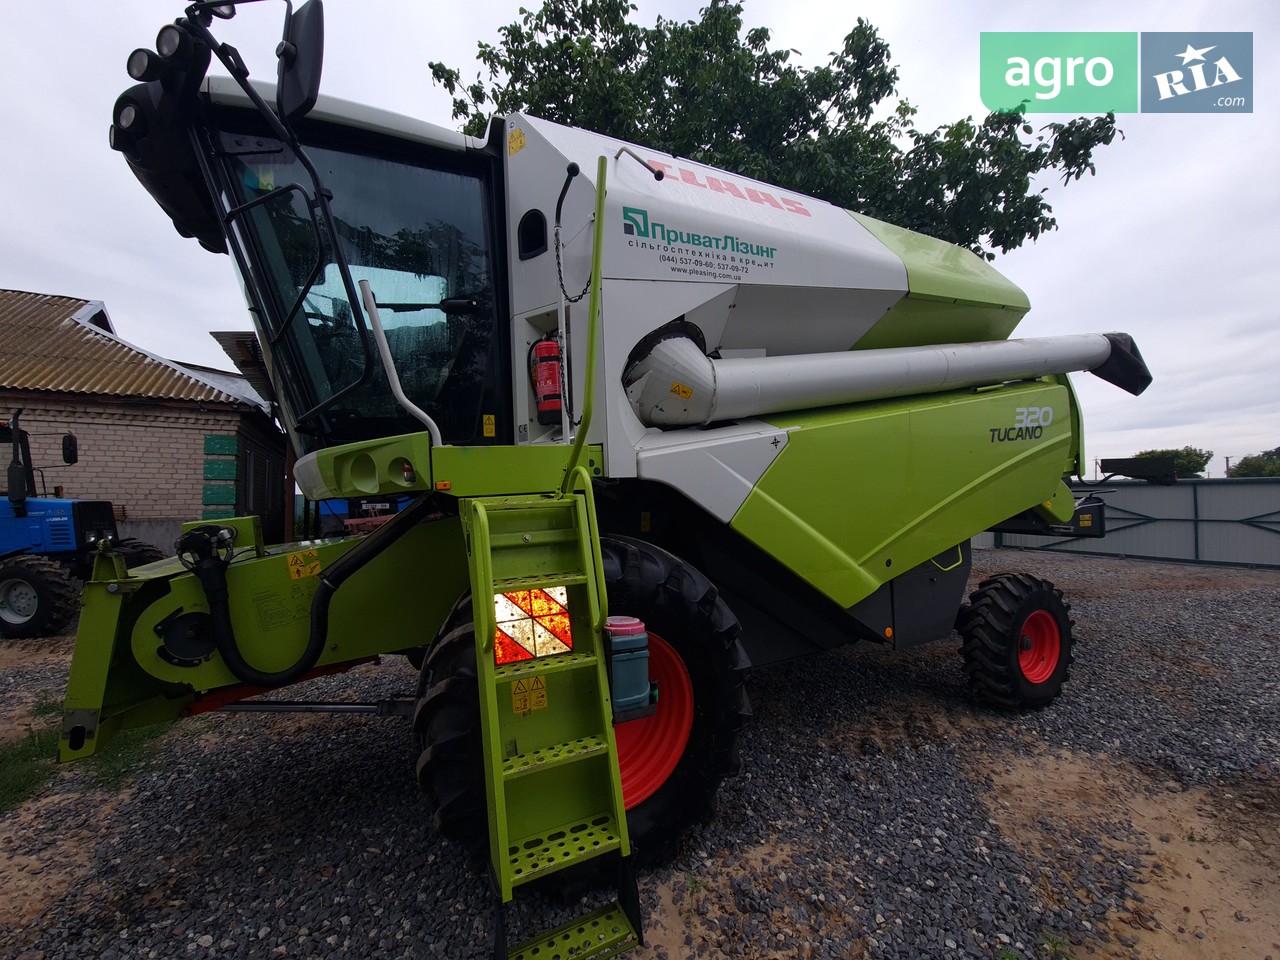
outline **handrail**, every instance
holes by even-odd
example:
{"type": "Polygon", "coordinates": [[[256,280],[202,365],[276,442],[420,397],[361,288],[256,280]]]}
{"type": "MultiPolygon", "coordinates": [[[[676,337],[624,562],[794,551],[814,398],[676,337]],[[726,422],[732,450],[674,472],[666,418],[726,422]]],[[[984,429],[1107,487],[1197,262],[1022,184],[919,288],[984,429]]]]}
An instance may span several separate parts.
{"type": "Polygon", "coordinates": [[[360,279],[359,284],[363,304],[369,319],[372,332],[393,395],[403,409],[425,425],[429,433],[433,447],[444,446],[438,425],[431,417],[408,398],[403,389],[380,317],[375,298],[368,279],[360,279]]]}
{"type": "Polygon", "coordinates": [[[590,592],[591,597],[590,608],[593,630],[598,631],[602,630],[607,620],[607,594],[605,576],[601,553],[596,547],[600,538],[591,477],[585,466],[577,465],[569,475],[572,479],[572,489],[577,490],[577,481],[581,479],[588,529],[589,560],[594,570],[596,590],[590,592]]]}

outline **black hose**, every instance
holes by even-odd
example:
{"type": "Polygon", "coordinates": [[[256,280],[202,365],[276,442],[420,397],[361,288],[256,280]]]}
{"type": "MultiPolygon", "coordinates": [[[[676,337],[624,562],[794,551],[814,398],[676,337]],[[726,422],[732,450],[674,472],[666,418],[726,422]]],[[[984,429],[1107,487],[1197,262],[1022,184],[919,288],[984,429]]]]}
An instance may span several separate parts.
{"type": "Polygon", "coordinates": [[[555,211],[555,225],[559,226],[561,218],[563,204],[573,180],[580,174],[580,167],[575,163],[571,162],[566,169],[566,176],[557,200],[555,211]]]}
{"type": "Polygon", "coordinates": [[[175,545],[180,559],[201,583],[210,612],[212,634],[216,648],[230,672],[243,683],[264,688],[282,687],[297,682],[315,667],[327,643],[329,606],[333,595],[347,579],[392,545],[417,524],[432,503],[428,493],[414,502],[337,560],[321,575],[311,606],[311,627],[307,646],[302,655],[292,666],[279,671],[265,672],[249,665],[237,644],[231,619],[226,570],[230,562],[230,538],[222,536],[224,528],[212,525],[197,527],[182,536],[175,545]]]}

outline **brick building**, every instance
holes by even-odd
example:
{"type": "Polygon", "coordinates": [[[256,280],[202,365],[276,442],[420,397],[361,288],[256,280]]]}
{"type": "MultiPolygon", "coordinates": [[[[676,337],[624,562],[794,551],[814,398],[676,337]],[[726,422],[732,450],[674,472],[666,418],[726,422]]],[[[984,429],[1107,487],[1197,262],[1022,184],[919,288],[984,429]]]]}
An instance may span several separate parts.
{"type": "Polygon", "coordinates": [[[60,486],[65,497],[112,500],[121,533],[169,549],[182,521],[254,513],[262,515],[267,539],[278,541],[284,532],[285,438],[270,417],[269,407],[240,375],[170,361],[149,354],[116,337],[102,302],[0,289],[0,419],[22,407],[21,426],[29,432],[33,463],[43,469],[44,484],[50,496],[60,486]],[[72,431],[79,443],[79,463],[63,466],[60,436],[72,431]]]}

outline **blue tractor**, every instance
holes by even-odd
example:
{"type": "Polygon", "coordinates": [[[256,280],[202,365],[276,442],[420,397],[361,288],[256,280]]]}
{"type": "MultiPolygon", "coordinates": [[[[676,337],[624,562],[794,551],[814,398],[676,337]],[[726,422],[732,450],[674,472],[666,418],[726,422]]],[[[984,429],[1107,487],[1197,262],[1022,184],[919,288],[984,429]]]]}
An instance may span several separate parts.
{"type": "MultiPolygon", "coordinates": [[[[156,547],[131,539],[119,539],[112,502],[36,495],[36,470],[31,459],[28,435],[18,424],[23,410],[18,409],[7,423],[0,421],[0,444],[10,444],[13,453],[7,470],[6,499],[0,501],[0,638],[25,638],[56,635],[68,624],[75,610],[79,593],[77,580],[86,579],[100,542],[109,541],[131,567],[164,558],[156,547]]],[[[78,461],[78,448],[75,435],[68,433],[62,439],[62,460],[69,465],[78,461]]],[[[41,470],[41,494],[46,493],[41,470]]]]}

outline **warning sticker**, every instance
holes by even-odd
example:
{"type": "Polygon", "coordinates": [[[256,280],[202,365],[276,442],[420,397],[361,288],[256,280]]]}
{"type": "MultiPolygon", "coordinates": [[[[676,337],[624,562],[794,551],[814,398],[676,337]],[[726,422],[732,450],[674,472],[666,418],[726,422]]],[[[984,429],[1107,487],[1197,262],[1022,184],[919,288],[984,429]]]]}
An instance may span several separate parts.
{"type": "MultiPolygon", "coordinates": [[[[513,713],[520,714],[530,713],[531,703],[530,684],[524,680],[518,680],[511,685],[512,707],[513,713]]],[[[545,693],[543,697],[545,707],[545,693]]]]}
{"type": "Polygon", "coordinates": [[[321,563],[318,553],[314,550],[308,550],[288,555],[287,562],[291,579],[299,580],[318,575],[321,569],[321,563]]]}
{"type": "Polygon", "coordinates": [[[526,140],[525,135],[522,129],[516,128],[509,133],[508,142],[508,153],[513,156],[522,150],[526,144],[526,140]]]}
{"type": "Polygon", "coordinates": [[[682,399],[687,400],[692,397],[694,392],[693,388],[678,382],[672,382],[670,392],[682,399]]]}
{"type": "Polygon", "coordinates": [[[538,710],[546,708],[548,704],[546,685],[545,679],[539,676],[533,678],[531,686],[531,710],[538,710]]]}
{"type": "Polygon", "coordinates": [[[492,414],[485,414],[483,417],[483,436],[489,438],[496,436],[496,417],[492,414]]]}

